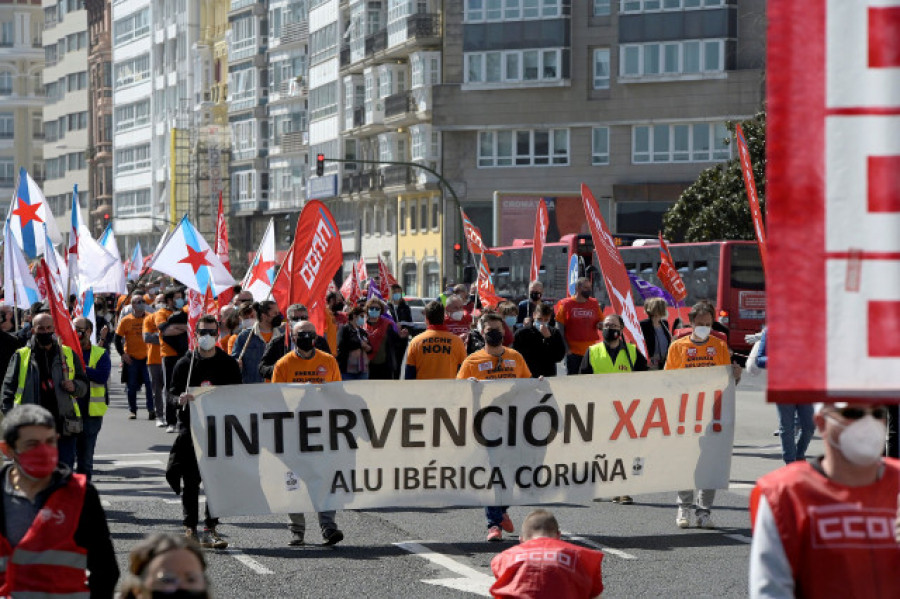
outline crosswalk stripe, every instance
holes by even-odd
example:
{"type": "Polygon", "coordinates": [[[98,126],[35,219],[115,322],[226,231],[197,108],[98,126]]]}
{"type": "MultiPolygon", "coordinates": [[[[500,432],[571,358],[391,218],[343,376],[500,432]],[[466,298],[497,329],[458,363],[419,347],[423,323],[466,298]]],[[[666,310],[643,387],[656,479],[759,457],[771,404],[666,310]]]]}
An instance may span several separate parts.
{"type": "Polygon", "coordinates": [[[590,539],[580,536],[574,535],[566,531],[560,531],[561,535],[566,538],[589,546],[602,551],[607,554],[614,555],[622,559],[633,560],[638,558],[636,556],[620,550],[601,545],[590,539]]]}

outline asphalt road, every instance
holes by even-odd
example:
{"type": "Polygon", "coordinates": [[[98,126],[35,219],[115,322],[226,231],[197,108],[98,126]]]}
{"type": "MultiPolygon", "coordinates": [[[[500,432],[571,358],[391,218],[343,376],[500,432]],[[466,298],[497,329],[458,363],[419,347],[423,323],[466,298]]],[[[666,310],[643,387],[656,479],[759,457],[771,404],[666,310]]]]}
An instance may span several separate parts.
{"type": "MultiPolygon", "coordinates": [[[[215,597],[350,597],[385,598],[409,595],[439,598],[485,596],[492,580],[488,563],[495,554],[517,542],[513,534],[503,544],[485,543],[483,509],[451,509],[443,510],[387,510],[337,513],[337,520],[346,540],[336,547],[309,546],[289,548],[286,515],[229,519],[220,525],[220,531],[232,545],[225,551],[210,552],[207,556],[215,597]]],[[[772,433],[778,424],[775,408],[764,403],[765,377],[745,377],[737,392],[737,419],[730,490],[718,492],[713,516],[718,530],[678,529],[675,525],[674,493],[637,496],[633,505],[624,506],[605,501],[586,506],[552,506],[569,540],[606,551],[603,568],[606,597],[746,597],[750,533],[747,503],[752,484],[761,475],[782,465],[778,440],[772,433]]],[[[127,405],[116,367],[112,376],[111,405],[98,441],[94,481],[101,493],[122,572],[126,571],[128,553],[135,543],[153,531],[182,534],[180,499],[169,489],[163,477],[168,451],[175,436],[155,427],[142,409],[136,422],[127,420],[127,405]]],[[[307,541],[317,541],[315,516],[308,514],[307,541]]],[[[512,507],[509,512],[517,525],[529,511],[529,507],[512,507]]],[[[821,439],[814,439],[809,455],[821,454],[821,439]]]]}

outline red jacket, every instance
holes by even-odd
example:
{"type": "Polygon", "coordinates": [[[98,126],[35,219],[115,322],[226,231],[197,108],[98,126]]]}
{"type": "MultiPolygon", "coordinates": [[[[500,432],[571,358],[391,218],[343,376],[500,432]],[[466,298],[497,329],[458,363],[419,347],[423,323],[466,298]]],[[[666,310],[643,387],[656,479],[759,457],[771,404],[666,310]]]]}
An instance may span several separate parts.
{"type": "Polygon", "coordinates": [[[87,550],[77,545],[74,539],[84,503],[86,487],[86,477],[75,473],[66,483],[51,494],[21,541],[13,548],[5,538],[0,537],[0,563],[4,566],[0,573],[0,596],[7,596],[25,592],[55,594],[82,594],[86,598],[89,594],[87,583],[87,550]]]}
{"type": "Polygon", "coordinates": [[[796,597],[899,597],[900,547],[894,537],[894,524],[897,512],[897,498],[900,491],[900,461],[886,458],[883,476],[873,484],[861,487],[847,487],[829,479],[807,462],[796,462],[761,477],[751,495],[751,517],[754,525],[760,496],[764,495],[771,509],[785,553],[794,574],[796,597]]]}
{"type": "Polygon", "coordinates": [[[540,599],[587,599],[599,596],[603,590],[601,563],[604,556],[602,552],[585,548],[553,538],[540,537],[520,544],[504,551],[492,559],[491,568],[497,580],[489,590],[494,598],[540,599]]]}

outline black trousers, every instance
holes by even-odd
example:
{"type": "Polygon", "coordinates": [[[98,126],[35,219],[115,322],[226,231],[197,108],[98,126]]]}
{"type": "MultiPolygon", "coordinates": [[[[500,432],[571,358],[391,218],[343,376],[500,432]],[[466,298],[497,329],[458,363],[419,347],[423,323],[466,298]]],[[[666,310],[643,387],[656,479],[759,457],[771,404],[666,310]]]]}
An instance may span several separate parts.
{"type": "MultiPolygon", "coordinates": [[[[190,429],[180,431],[176,439],[177,453],[183,482],[182,493],[183,526],[193,528],[197,527],[199,520],[199,489],[202,481],[192,444],[190,429]]],[[[214,528],[218,523],[218,518],[211,517],[207,503],[205,510],[205,527],[214,528]]]]}
{"type": "Polygon", "coordinates": [[[179,356],[168,356],[162,358],[162,362],[164,375],[164,382],[166,402],[165,415],[166,424],[176,426],[177,424],[177,408],[178,410],[177,398],[173,398],[168,391],[171,383],[175,365],[180,358],[179,356]]]}

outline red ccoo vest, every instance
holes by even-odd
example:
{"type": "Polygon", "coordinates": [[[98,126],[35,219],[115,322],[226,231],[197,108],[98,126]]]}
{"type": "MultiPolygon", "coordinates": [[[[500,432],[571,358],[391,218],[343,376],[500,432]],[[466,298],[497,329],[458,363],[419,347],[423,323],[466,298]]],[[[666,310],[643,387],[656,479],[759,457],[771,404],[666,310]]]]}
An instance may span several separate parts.
{"type": "Polygon", "coordinates": [[[74,537],[80,519],[85,497],[86,481],[85,475],[73,474],[67,483],[53,492],[18,545],[12,548],[6,538],[0,537],[0,597],[14,596],[18,593],[30,593],[49,598],[58,595],[68,598],[88,599],[90,594],[87,585],[87,550],[75,544],[74,537]]]}

